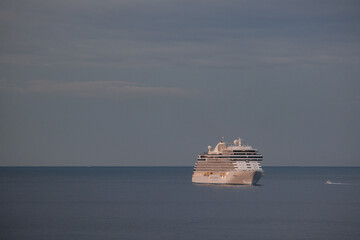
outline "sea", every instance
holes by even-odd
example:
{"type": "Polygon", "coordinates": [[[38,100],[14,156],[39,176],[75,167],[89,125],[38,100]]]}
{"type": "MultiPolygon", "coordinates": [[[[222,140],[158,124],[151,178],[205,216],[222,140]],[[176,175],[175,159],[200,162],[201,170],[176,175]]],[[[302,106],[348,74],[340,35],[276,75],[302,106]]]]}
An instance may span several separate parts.
{"type": "Polygon", "coordinates": [[[77,240],[114,239],[118,240],[137,239],[151,240],[166,239],[207,240],[232,239],[287,239],[342,239],[360,239],[360,167],[264,167],[265,174],[257,186],[195,184],[191,183],[192,167],[0,167],[0,239],[50,240],[55,239],[77,240]],[[325,184],[328,179],[333,184],[325,184]]]}

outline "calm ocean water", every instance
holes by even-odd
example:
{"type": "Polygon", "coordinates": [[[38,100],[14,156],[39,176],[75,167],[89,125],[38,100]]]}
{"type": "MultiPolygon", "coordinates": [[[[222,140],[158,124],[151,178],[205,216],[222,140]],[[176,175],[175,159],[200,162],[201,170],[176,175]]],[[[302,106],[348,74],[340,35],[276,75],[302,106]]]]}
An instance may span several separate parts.
{"type": "Polygon", "coordinates": [[[132,239],[316,239],[360,239],[360,168],[317,168],[265,167],[265,177],[260,180],[260,186],[240,186],[196,185],[191,183],[192,167],[123,167],[101,168],[96,167],[84,168],[43,168],[0,168],[0,239],[50,240],[55,239],[117,239],[121,240],[132,239]],[[343,183],[329,185],[325,183],[328,179],[335,183],[343,183]]]}

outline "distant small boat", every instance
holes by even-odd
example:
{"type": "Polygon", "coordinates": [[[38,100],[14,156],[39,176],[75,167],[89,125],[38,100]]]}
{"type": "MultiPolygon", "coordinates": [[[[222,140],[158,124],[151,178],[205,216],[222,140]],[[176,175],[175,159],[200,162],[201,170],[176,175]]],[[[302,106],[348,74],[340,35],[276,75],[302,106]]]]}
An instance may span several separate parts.
{"type": "Polygon", "coordinates": [[[346,183],[332,182],[329,180],[327,180],[325,184],[338,185],[351,185],[353,184],[346,183]]]}

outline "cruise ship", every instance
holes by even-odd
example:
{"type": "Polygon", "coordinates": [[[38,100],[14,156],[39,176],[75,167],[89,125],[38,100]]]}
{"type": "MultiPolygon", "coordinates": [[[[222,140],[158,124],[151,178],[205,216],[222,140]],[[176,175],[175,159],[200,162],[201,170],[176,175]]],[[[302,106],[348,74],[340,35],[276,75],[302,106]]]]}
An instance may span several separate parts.
{"type": "Polygon", "coordinates": [[[263,175],[263,171],[261,164],[263,157],[257,150],[248,145],[242,145],[242,141],[241,138],[234,140],[233,144],[226,144],[223,139],[218,143],[214,149],[208,146],[208,152],[198,155],[197,161],[196,161],[192,178],[192,182],[197,183],[220,184],[240,184],[255,185],[263,175]]]}

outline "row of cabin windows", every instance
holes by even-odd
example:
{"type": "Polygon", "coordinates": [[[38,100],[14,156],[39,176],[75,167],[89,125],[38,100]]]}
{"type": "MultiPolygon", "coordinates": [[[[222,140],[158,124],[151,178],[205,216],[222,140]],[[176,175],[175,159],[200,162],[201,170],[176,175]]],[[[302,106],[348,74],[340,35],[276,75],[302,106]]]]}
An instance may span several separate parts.
{"type": "MultiPolygon", "coordinates": [[[[207,159],[208,159],[211,160],[220,160],[225,161],[223,160],[227,161],[225,160],[236,161],[258,161],[256,160],[262,161],[263,159],[263,157],[257,157],[255,158],[226,158],[228,159],[220,158],[207,158],[207,159]]],[[[200,160],[206,160],[206,159],[206,158],[199,158],[197,159],[200,160]]]]}
{"type": "Polygon", "coordinates": [[[255,166],[260,166],[260,163],[255,163],[257,162],[253,163],[249,163],[247,161],[245,165],[245,163],[240,163],[240,166],[247,166],[247,167],[252,165],[255,166]]]}
{"type": "Polygon", "coordinates": [[[258,153],[256,152],[251,152],[247,153],[232,153],[235,155],[254,155],[258,153]]]}
{"type": "Polygon", "coordinates": [[[205,156],[201,155],[200,158],[263,158],[263,156],[262,155],[252,156],[247,155],[241,156],[230,155],[226,156],[205,156]]]}
{"type": "MultiPolygon", "coordinates": [[[[243,151],[241,150],[239,151],[236,150],[232,151],[228,151],[216,154],[212,154],[215,155],[224,155],[228,154],[241,155],[252,155],[257,153],[257,151],[255,150],[247,150],[243,151]]],[[[203,152],[203,155],[207,155],[209,153],[207,152],[203,152]]]]}
{"type": "MultiPolygon", "coordinates": [[[[252,162],[255,161],[253,162],[262,161],[262,159],[261,159],[253,159],[249,160],[241,160],[239,161],[248,162],[252,162]]],[[[234,162],[235,160],[236,162],[240,160],[238,159],[232,159],[230,160],[234,162]]],[[[196,159],[199,161],[206,161],[206,159],[196,159]]],[[[220,162],[218,163],[222,163],[224,162],[220,162]]]]}
{"type": "Polygon", "coordinates": [[[231,150],[234,152],[256,152],[256,150],[231,150]]]}

